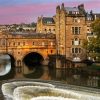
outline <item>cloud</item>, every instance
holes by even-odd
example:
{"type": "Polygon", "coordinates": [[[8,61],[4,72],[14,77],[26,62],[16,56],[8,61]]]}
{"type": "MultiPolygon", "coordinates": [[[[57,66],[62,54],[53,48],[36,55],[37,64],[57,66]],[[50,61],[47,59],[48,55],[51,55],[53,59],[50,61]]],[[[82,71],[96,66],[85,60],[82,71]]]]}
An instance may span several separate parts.
{"type": "Polygon", "coordinates": [[[23,22],[25,20],[26,22],[26,18],[28,21],[29,16],[32,20],[32,16],[36,20],[35,16],[36,17],[43,15],[48,15],[46,14],[50,15],[50,14],[54,15],[55,13],[55,5],[54,7],[52,3],[51,5],[49,4],[29,4],[31,5],[16,6],[4,7],[0,7],[0,24],[2,24],[4,20],[4,24],[7,20],[7,23],[13,23],[13,21],[18,23],[22,22],[21,21],[21,18],[23,22]],[[16,21],[16,17],[17,17],[18,21],[16,21]],[[14,20],[15,18],[15,21],[14,20]]]}
{"type": "MultiPolygon", "coordinates": [[[[61,5],[61,1],[60,3],[61,0],[58,1],[60,2],[54,2],[46,3],[48,2],[44,3],[45,2],[41,3],[37,3],[25,4],[20,5],[4,6],[0,6],[0,24],[17,23],[26,22],[24,23],[29,22],[36,21],[37,17],[42,15],[47,16],[52,16],[56,14],[56,7],[58,4],[61,5]]],[[[100,1],[98,0],[94,1],[96,0],[86,0],[88,1],[84,0],[86,1],[82,0],[78,0],[75,2],[74,0],[74,2],[71,0],[72,1],[68,2],[70,0],[62,0],[67,2],[63,2],[65,3],[65,6],[76,6],[82,3],[84,3],[86,9],[89,10],[93,10],[94,12],[99,11],[100,11],[100,1]]],[[[43,0],[39,0],[41,1],[43,0]]],[[[54,0],[50,0],[52,1],[54,0]]]]}

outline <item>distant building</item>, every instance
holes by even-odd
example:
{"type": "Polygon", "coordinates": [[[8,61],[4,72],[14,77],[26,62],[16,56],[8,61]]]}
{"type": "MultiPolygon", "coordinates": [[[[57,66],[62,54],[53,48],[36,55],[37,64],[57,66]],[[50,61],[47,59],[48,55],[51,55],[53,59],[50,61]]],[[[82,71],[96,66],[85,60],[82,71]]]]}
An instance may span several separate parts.
{"type": "Polygon", "coordinates": [[[40,16],[42,17],[38,17],[37,26],[36,32],[39,33],[54,33],[55,35],[55,22],[54,18],[50,17],[46,17],[40,16]]]}
{"type": "Polygon", "coordinates": [[[18,24],[4,25],[0,25],[0,31],[3,32],[21,32],[19,31],[23,32],[21,31],[26,32],[35,32],[36,30],[36,26],[34,22],[32,26],[32,24],[26,24],[22,23],[24,24],[18,24]]]}

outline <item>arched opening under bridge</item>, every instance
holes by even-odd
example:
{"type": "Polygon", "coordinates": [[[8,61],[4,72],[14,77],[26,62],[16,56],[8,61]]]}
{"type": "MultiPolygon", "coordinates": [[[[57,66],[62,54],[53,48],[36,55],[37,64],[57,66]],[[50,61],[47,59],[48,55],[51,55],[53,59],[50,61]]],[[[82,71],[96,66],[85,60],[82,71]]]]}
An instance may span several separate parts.
{"type": "Polygon", "coordinates": [[[9,54],[0,54],[0,80],[2,80],[14,78],[15,74],[15,60],[13,56],[9,54]]]}

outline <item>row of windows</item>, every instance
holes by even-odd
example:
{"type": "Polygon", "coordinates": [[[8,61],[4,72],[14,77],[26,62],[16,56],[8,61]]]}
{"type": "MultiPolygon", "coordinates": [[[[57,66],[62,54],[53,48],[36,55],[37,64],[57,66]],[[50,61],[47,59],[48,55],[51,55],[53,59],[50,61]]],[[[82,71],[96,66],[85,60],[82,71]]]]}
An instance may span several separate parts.
{"type": "MultiPolygon", "coordinates": [[[[5,45],[12,46],[23,46],[28,45],[28,43],[22,42],[11,42],[4,40],[6,39],[1,39],[0,41],[0,45],[3,46],[7,46],[5,45]]],[[[31,45],[40,45],[41,46],[48,45],[52,46],[56,44],[55,43],[51,41],[47,41],[43,42],[36,41],[31,43],[33,44],[31,45]]],[[[29,43],[29,45],[30,45],[30,44],[29,43]]]]}
{"type": "MultiPolygon", "coordinates": [[[[54,44],[55,43],[51,42],[49,44],[45,42],[32,42],[32,45],[38,45],[43,46],[48,45],[53,46],[54,44]]],[[[10,42],[9,41],[8,46],[14,45],[12,46],[18,46],[16,45],[20,46],[23,46],[28,45],[24,42],[16,42],[18,43],[14,42],[10,42]]]]}
{"type": "Polygon", "coordinates": [[[46,33],[48,30],[50,32],[55,31],[55,29],[44,29],[46,33]]]}
{"type": "Polygon", "coordinates": [[[73,22],[78,23],[80,23],[80,19],[78,18],[73,18],[73,22]]]}
{"type": "MultiPolygon", "coordinates": [[[[72,34],[77,35],[79,35],[81,31],[81,27],[72,27],[72,34]]],[[[44,29],[45,32],[55,32],[55,29],[44,29]]],[[[40,32],[41,34],[41,31],[40,32]]]]}
{"type": "Polygon", "coordinates": [[[81,53],[81,48],[72,48],[72,53],[81,53]]]}
{"type": "MultiPolygon", "coordinates": [[[[72,27],[72,33],[76,35],[79,34],[80,34],[81,27],[72,27]]],[[[45,33],[46,32],[50,31],[49,32],[55,31],[55,29],[51,30],[52,29],[44,29],[45,33]]],[[[88,27],[87,32],[91,32],[91,31],[88,27]]],[[[75,19],[75,21],[76,21],[76,20],[75,19]]],[[[78,21],[79,21],[79,20],[78,19],[78,21]]]]}
{"type": "MultiPolygon", "coordinates": [[[[72,34],[76,35],[80,34],[81,28],[82,27],[72,27],[72,34]]],[[[50,31],[49,32],[55,31],[55,29],[51,30],[52,29],[44,29],[45,33],[46,32],[50,31]]]]}
{"type": "Polygon", "coordinates": [[[67,13],[72,14],[79,14],[79,11],[70,11],[67,13]]]}
{"type": "MultiPolygon", "coordinates": [[[[52,50],[49,50],[48,52],[47,50],[47,54],[50,53],[48,54],[52,53],[51,54],[55,51],[52,50]]],[[[20,50],[19,52],[18,50],[17,54],[21,54],[20,50]]],[[[18,63],[17,63],[18,66],[22,65],[18,63]]]]}

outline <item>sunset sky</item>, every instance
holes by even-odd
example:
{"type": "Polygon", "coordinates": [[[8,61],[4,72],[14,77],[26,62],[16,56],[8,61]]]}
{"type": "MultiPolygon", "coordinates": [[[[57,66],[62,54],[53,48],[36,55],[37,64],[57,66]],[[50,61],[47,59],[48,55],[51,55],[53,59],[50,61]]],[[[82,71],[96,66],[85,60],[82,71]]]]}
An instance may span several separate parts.
{"type": "Polygon", "coordinates": [[[78,6],[80,4],[84,3],[84,5],[87,11],[93,10],[93,12],[98,13],[100,13],[100,0],[0,0],[0,24],[7,24],[22,23],[30,23],[34,21],[35,21],[36,23],[37,17],[42,15],[45,16],[51,16],[55,15],[56,6],[61,4],[64,3],[66,7],[73,6],[71,7],[78,6]]]}

